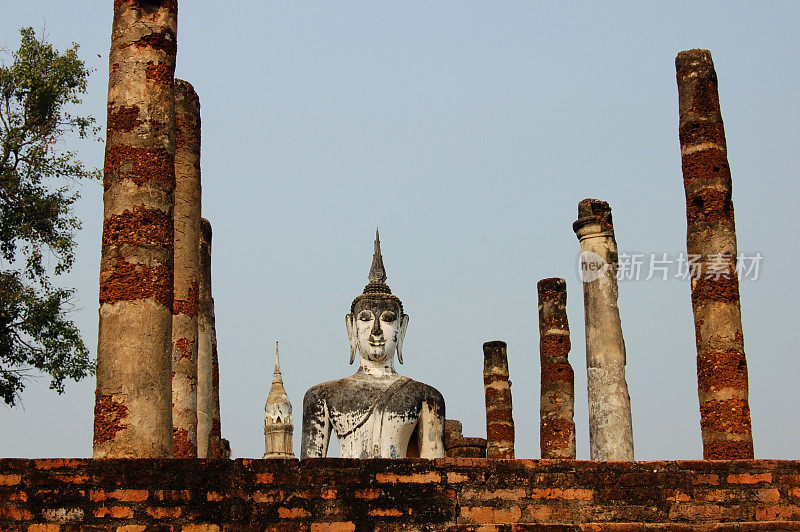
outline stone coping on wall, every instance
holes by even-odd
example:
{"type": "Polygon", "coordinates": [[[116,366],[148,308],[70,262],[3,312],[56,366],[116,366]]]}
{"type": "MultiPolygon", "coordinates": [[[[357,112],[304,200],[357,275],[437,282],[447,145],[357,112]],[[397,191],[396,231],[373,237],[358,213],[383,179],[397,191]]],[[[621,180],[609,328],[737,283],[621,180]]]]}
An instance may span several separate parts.
{"type": "Polygon", "coordinates": [[[41,531],[110,529],[131,532],[150,530],[286,530],[331,531],[362,530],[597,530],[601,531],[664,530],[800,530],[800,462],[775,460],[711,461],[598,462],[565,460],[494,460],[474,458],[363,460],[325,458],[302,461],[287,459],[200,460],[196,459],[0,459],[0,529],[41,531]]]}

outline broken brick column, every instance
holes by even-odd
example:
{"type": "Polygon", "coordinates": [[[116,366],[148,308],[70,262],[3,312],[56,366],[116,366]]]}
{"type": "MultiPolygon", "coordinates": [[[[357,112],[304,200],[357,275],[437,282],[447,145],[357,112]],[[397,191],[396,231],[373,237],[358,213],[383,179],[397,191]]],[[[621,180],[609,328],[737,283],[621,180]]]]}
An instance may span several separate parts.
{"type": "Polygon", "coordinates": [[[104,171],[104,213],[101,266],[97,382],[94,421],[93,456],[97,458],[172,457],[171,357],[173,289],[173,208],[175,180],[175,160],[173,81],[176,54],[177,0],[116,0],[114,4],[107,114],[108,118],[104,171]]]}
{"type": "Polygon", "coordinates": [[[629,461],[634,459],[634,451],[630,400],[625,374],[626,354],[618,306],[617,265],[618,255],[610,207],[607,202],[594,199],[584,199],[578,205],[578,220],[572,225],[580,243],[584,298],[588,396],[589,410],[590,454],[591,460],[606,461],[629,461]]]}
{"type": "Polygon", "coordinates": [[[507,358],[507,344],[502,341],[491,341],[483,344],[484,360],[484,369],[483,374],[484,380],[487,427],[487,458],[494,459],[514,459],[514,442],[515,436],[512,409],[511,386],[507,358]]]}
{"type": "Polygon", "coordinates": [[[680,123],[679,130],[687,219],[687,250],[690,258],[697,258],[691,282],[691,294],[695,325],[698,384],[704,459],[750,459],[754,458],[748,391],[748,376],[743,340],[738,280],[736,271],[737,247],[731,191],[731,176],[717,86],[717,78],[710,52],[706,50],[691,50],[678,53],[676,60],[680,123]]]}
{"type": "Polygon", "coordinates": [[[574,414],[574,372],[568,360],[571,343],[566,308],[567,293],[565,280],[561,278],[548,278],[540,280],[537,286],[538,294],[541,374],[540,405],[540,445],[542,458],[576,459],[576,452],[574,414]]]}
{"type": "Polygon", "coordinates": [[[445,456],[449,458],[486,458],[487,439],[482,438],[464,437],[462,423],[457,420],[445,420],[444,434],[445,456]]]}
{"type": "Polygon", "coordinates": [[[198,458],[211,458],[210,451],[210,442],[213,414],[212,393],[213,395],[212,315],[211,282],[211,246],[212,230],[208,219],[202,218],[199,250],[201,269],[199,292],[198,337],[197,410],[198,428],[197,427],[198,458]]]}
{"type": "Polygon", "coordinates": [[[197,429],[198,325],[200,266],[200,225],[201,203],[200,156],[200,105],[198,96],[190,83],[176,79],[174,88],[176,131],[175,174],[176,179],[174,215],[175,234],[174,239],[174,296],[172,338],[172,393],[174,458],[196,458],[198,450],[197,429]]]}

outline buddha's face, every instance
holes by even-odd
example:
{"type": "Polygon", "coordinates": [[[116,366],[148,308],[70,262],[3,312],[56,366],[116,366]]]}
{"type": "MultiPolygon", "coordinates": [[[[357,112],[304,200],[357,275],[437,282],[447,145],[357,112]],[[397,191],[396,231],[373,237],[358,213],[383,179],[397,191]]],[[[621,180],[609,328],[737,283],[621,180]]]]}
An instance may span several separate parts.
{"type": "Polygon", "coordinates": [[[363,299],[357,303],[353,314],[349,317],[354,329],[348,332],[355,335],[356,344],[362,356],[373,362],[383,362],[392,358],[395,351],[402,342],[408,320],[408,317],[403,315],[398,304],[390,299],[363,299]]]}

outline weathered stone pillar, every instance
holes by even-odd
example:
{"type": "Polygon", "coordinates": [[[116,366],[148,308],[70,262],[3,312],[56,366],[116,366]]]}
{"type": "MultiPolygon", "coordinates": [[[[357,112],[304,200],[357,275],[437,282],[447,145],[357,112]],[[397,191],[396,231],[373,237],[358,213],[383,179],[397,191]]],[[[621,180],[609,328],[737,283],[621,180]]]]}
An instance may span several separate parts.
{"type": "Polygon", "coordinates": [[[571,343],[566,308],[567,293],[565,280],[560,278],[549,278],[538,281],[538,297],[541,373],[540,410],[540,445],[542,458],[576,459],[576,452],[574,414],[574,372],[568,360],[571,343]]]}
{"type": "Polygon", "coordinates": [[[213,386],[213,357],[211,281],[211,245],[212,231],[210,222],[202,217],[199,250],[201,269],[199,289],[198,338],[198,372],[197,409],[198,427],[197,431],[198,445],[198,458],[212,458],[210,448],[210,442],[213,414],[212,390],[213,386]]]}
{"type": "Polygon", "coordinates": [[[211,257],[212,247],[212,229],[208,219],[201,218],[200,260],[202,271],[199,294],[198,343],[198,457],[221,458],[221,431],[219,397],[219,368],[215,325],[214,302],[212,295],[211,257]]]}
{"type": "Polygon", "coordinates": [[[634,452],[630,400],[625,375],[626,355],[618,306],[617,267],[617,251],[610,206],[606,202],[593,199],[584,199],[578,205],[578,220],[572,225],[580,242],[584,297],[590,441],[591,460],[608,461],[634,460],[634,452]]]}
{"type": "Polygon", "coordinates": [[[191,84],[182,80],[175,80],[176,153],[175,158],[175,171],[176,177],[174,219],[175,228],[174,245],[174,296],[172,338],[172,387],[174,458],[195,458],[198,452],[197,428],[198,328],[198,316],[200,269],[200,222],[201,200],[200,157],[201,127],[199,98],[191,84]]]}
{"type": "Polygon", "coordinates": [[[687,217],[687,250],[690,258],[697,258],[691,284],[697,352],[697,369],[704,459],[752,459],[754,455],[748,393],[748,374],[743,342],[738,280],[736,271],[737,249],[731,193],[731,177],[717,87],[717,78],[710,52],[706,50],[690,50],[679,53],[676,59],[680,122],[679,130],[687,217]]]}
{"type": "MultiPolygon", "coordinates": [[[[225,454],[224,446],[222,441],[221,432],[220,393],[220,382],[219,365],[217,336],[215,322],[215,310],[213,296],[211,300],[210,314],[212,369],[211,393],[212,419],[209,443],[209,447],[212,458],[223,458],[225,454]]],[[[228,454],[231,448],[228,444],[228,454]]]]}
{"type": "Polygon", "coordinates": [[[491,341],[483,344],[484,360],[484,379],[487,429],[487,458],[494,459],[514,459],[514,442],[515,436],[512,409],[511,386],[507,358],[507,347],[505,342],[499,341],[491,341]]]}
{"type": "Polygon", "coordinates": [[[173,208],[175,180],[175,160],[173,81],[176,52],[177,4],[175,0],[148,1],[116,0],[114,4],[108,99],[108,116],[104,174],[104,216],[101,265],[97,384],[94,417],[93,457],[97,458],[136,457],[172,457],[171,376],[171,345],[173,290],[173,208]]]}

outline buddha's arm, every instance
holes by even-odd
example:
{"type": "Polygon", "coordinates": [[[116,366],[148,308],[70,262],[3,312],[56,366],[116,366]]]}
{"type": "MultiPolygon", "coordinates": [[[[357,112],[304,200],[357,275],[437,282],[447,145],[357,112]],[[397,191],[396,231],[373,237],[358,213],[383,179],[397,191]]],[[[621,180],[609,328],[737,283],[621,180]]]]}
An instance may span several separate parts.
{"type": "Polygon", "coordinates": [[[331,431],[331,425],[329,413],[325,399],[321,397],[320,390],[315,387],[308,390],[304,398],[303,407],[303,426],[301,448],[301,459],[325,457],[327,453],[331,431]]]}
{"type": "Polygon", "coordinates": [[[444,441],[445,405],[442,396],[436,389],[430,388],[429,392],[423,400],[418,427],[418,442],[421,458],[441,458],[445,456],[444,441]]]}

